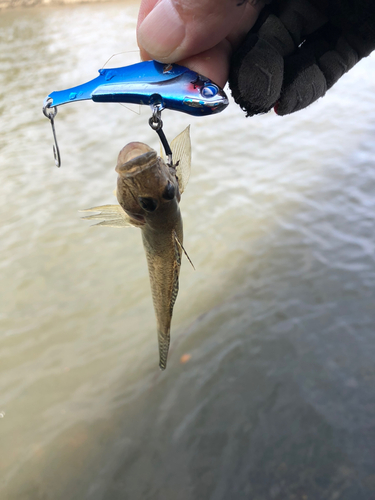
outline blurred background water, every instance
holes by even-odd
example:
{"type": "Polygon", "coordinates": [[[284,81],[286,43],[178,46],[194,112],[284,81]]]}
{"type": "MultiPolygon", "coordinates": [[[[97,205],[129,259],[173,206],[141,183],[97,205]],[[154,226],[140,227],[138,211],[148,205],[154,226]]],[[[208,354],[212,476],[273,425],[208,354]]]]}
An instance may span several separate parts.
{"type": "Polygon", "coordinates": [[[113,53],[128,51],[109,62],[116,67],[137,61],[135,31],[138,2],[114,4],[3,11],[0,20],[0,105],[1,125],[0,148],[0,294],[0,498],[5,500],[114,499],[191,500],[202,499],[355,500],[375,499],[375,365],[374,303],[375,113],[375,57],[366,58],[320,101],[296,115],[281,118],[271,114],[248,119],[234,103],[221,115],[199,119],[164,111],[165,134],[171,139],[190,123],[193,148],[192,176],[181,202],[185,231],[185,246],[195,265],[196,271],[184,260],[172,328],[172,344],[167,371],[159,373],[155,321],[140,233],[135,229],[90,228],[79,216],[78,209],[114,202],[115,165],[118,152],[128,141],[144,141],[157,149],[156,135],[148,126],[149,109],[138,115],[116,104],[77,103],[59,108],[56,124],[63,168],[54,168],[51,127],[40,111],[46,94],[88,81],[113,53]]]}

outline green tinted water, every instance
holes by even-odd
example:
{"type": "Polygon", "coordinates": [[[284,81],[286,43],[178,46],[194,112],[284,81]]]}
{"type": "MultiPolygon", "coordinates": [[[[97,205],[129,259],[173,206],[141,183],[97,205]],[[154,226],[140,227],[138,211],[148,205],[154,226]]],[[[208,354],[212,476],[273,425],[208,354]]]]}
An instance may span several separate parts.
{"type": "MultiPolygon", "coordinates": [[[[53,166],[51,129],[40,110],[46,94],[90,80],[112,54],[135,49],[136,3],[3,11],[0,20],[0,106],[1,122],[0,151],[0,296],[0,493],[5,500],[111,499],[195,500],[200,499],[369,499],[375,495],[374,454],[374,353],[375,58],[366,59],[317,104],[297,115],[283,118],[271,114],[247,120],[234,103],[220,116],[200,119],[164,112],[165,132],[170,139],[191,123],[193,151],[192,176],[181,203],[185,232],[185,246],[197,270],[184,261],[172,329],[172,345],[167,372],[159,373],[155,322],[141,237],[136,229],[91,228],[79,218],[78,209],[114,202],[115,165],[118,152],[128,141],[142,141],[158,148],[156,136],[147,125],[149,109],[137,115],[116,104],[77,103],[59,108],[56,125],[62,157],[62,169],[53,166]]],[[[136,54],[128,53],[112,61],[114,66],[135,62],[136,54]]]]}

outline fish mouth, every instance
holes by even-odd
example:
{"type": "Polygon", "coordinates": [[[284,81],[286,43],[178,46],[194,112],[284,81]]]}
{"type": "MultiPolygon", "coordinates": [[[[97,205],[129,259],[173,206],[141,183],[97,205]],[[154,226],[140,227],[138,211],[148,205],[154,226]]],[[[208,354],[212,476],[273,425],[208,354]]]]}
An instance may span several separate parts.
{"type": "Polygon", "coordinates": [[[140,222],[144,224],[146,221],[145,222],[145,217],[139,214],[131,213],[133,212],[126,211],[127,214],[132,218],[139,222],[140,222]]]}
{"type": "Polygon", "coordinates": [[[155,166],[157,155],[155,151],[149,151],[130,160],[119,166],[116,170],[122,177],[129,178],[135,177],[137,175],[148,170],[155,166]]]}

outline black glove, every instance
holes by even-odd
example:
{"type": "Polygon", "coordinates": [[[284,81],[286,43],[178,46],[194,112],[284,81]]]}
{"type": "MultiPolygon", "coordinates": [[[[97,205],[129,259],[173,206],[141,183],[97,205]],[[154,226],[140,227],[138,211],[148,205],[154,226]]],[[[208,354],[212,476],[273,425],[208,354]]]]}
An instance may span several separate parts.
{"type": "Polygon", "coordinates": [[[345,73],[350,69],[363,57],[368,56],[375,47],[375,0],[274,0],[271,5],[264,8],[261,12],[257,22],[248,34],[244,42],[232,56],[229,83],[234,99],[249,116],[269,111],[273,106],[279,115],[285,115],[304,108],[319,98],[345,73]]]}

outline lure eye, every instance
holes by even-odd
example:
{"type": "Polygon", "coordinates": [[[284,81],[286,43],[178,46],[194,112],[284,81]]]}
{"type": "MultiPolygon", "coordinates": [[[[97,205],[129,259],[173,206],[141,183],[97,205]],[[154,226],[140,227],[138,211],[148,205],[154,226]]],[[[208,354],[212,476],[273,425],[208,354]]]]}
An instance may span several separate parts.
{"type": "Polygon", "coordinates": [[[140,205],[144,210],[148,212],[152,212],[156,210],[157,206],[157,200],[147,197],[138,197],[139,203],[140,205]]]}
{"type": "Polygon", "coordinates": [[[216,96],[219,90],[217,86],[213,84],[208,84],[201,89],[201,95],[206,98],[210,98],[216,96]]]}
{"type": "Polygon", "coordinates": [[[174,198],[175,194],[175,188],[173,184],[169,181],[162,195],[163,198],[167,200],[171,200],[174,198]]]}

